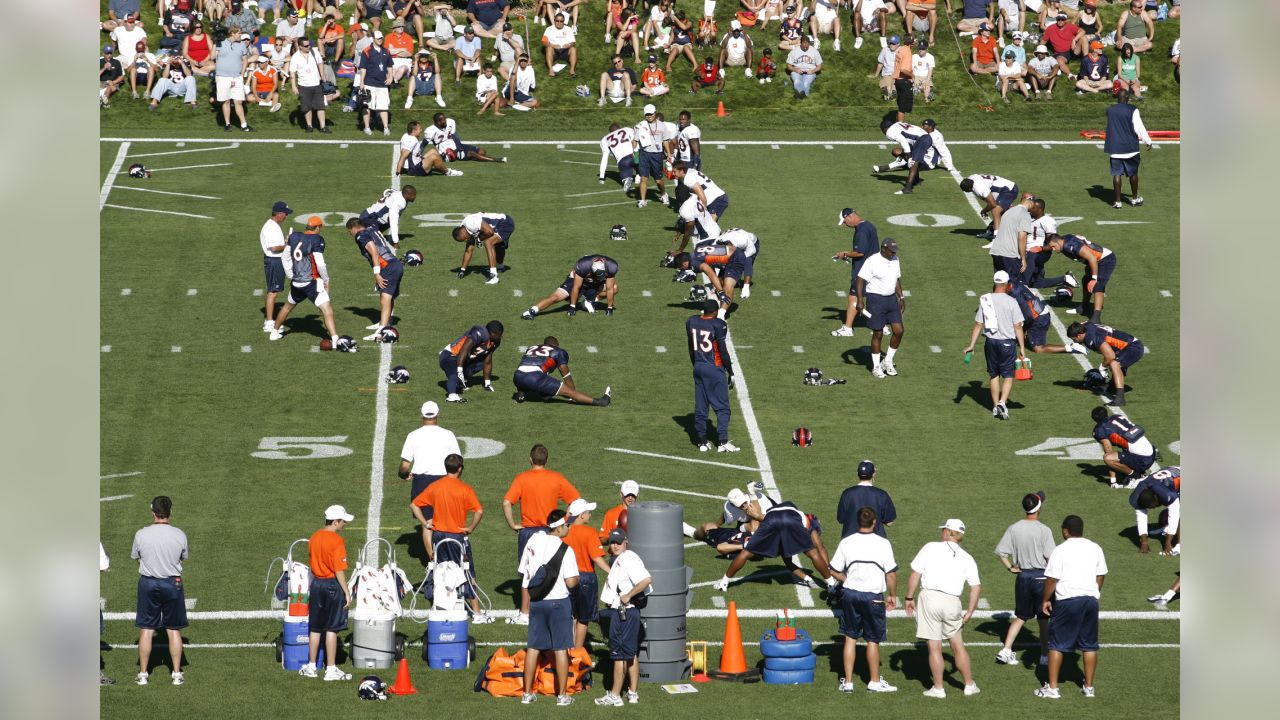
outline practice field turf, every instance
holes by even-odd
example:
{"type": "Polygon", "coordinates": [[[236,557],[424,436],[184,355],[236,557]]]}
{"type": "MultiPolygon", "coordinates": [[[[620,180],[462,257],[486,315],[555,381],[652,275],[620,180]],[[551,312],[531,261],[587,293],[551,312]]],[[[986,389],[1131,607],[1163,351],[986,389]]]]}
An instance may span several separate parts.
{"type": "MultiPolygon", "coordinates": [[[[509,164],[460,163],[464,178],[404,178],[420,190],[403,223],[427,262],[407,270],[397,310],[402,341],[392,347],[363,342],[357,355],[317,352],[323,329],[314,307],[300,305],[278,343],[262,332],[261,259],[256,235],[274,200],[287,200],[300,218],[323,215],[338,332],[360,337],[376,306],[367,269],[341,224],[389,187],[393,143],[351,141],[350,145],[189,140],[102,142],[101,319],[102,539],[114,568],[101,579],[107,614],[106,672],[122,681],[101,694],[104,717],[147,717],[177,707],[188,717],[258,717],[285,709],[299,715],[356,709],[355,684],[309,682],[278,668],[270,648],[280,623],[254,616],[270,608],[262,583],[269,561],[318,527],[324,506],[343,502],[357,517],[345,534],[352,559],[371,533],[389,539],[414,582],[422,579],[421,547],[408,514],[408,485],[394,475],[404,434],[418,426],[421,401],[444,399],[437,352],[472,325],[499,318],[508,329],[495,359],[496,393],[469,390],[467,405],[445,405],[441,423],[465,440],[468,480],[487,510],[475,537],[479,581],[499,611],[513,608],[515,538],[501,519],[501,497],[535,442],[550,447],[551,462],[604,512],[626,478],[642,483],[641,500],[680,501],[691,524],[714,519],[727,489],[761,481],[822,519],[831,553],[839,541],[835,504],[860,458],[872,458],[900,516],[889,532],[900,565],[898,596],[905,594],[910,558],[948,516],[963,518],[984,582],[982,612],[966,630],[982,695],[965,699],[953,684],[948,703],[920,698],[929,676],[923,649],[913,648],[914,622],[892,614],[882,670],[898,694],[867,698],[861,658],[855,697],[838,694],[839,646],[824,644],[813,687],[701,685],[696,696],[670,696],[646,686],[642,707],[683,717],[727,711],[746,718],[870,707],[925,716],[1027,713],[1043,674],[993,663],[1012,603],[1012,582],[991,551],[1027,491],[1047,490],[1046,525],[1078,513],[1109,562],[1094,713],[1108,716],[1167,715],[1178,712],[1179,621],[1144,601],[1172,583],[1179,560],[1137,553],[1127,491],[1109,490],[1088,415],[1099,399],[1084,388],[1076,355],[1034,356],[1035,380],[1015,386],[1009,423],[992,420],[981,358],[962,364],[978,294],[990,290],[990,260],[974,236],[984,225],[946,171],[933,171],[912,197],[894,196],[900,184],[868,172],[888,156],[876,136],[813,135],[800,144],[751,135],[756,144],[725,141],[704,124],[703,167],[731,196],[722,226],[742,226],[762,238],[753,291],[729,317],[739,374],[730,431],[741,454],[699,454],[691,441],[692,383],[684,336],[688,288],[659,266],[675,215],[655,203],[638,210],[613,178],[596,183],[596,144],[481,143],[509,164]],[[186,597],[194,601],[186,687],[172,688],[162,668],[147,688],[133,687],[135,565],[128,557],[133,532],[150,521],[146,502],[157,493],[174,497],[174,522],[191,538],[186,597]],[[847,339],[829,336],[845,306],[849,269],[829,256],[849,246],[850,230],[834,226],[839,209],[850,205],[899,242],[908,300],[897,378],[872,379],[866,329],[847,339]],[[615,401],[609,408],[511,402],[517,350],[549,335],[569,351],[578,388],[596,396],[609,384],[615,401]],[[559,284],[575,259],[590,252],[609,254],[621,264],[617,315],[566,316],[561,306],[527,323],[518,314],[559,284]],[[466,212],[510,213],[518,223],[500,285],[486,287],[482,273],[454,278],[462,247],[447,234],[466,212]],[[814,389],[800,382],[810,365],[848,384],[814,389]],[[382,386],[385,370],[403,363],[413,374],[409,385],[382,386]],[[814,447],[792,448],[791,431],[802,424],[813,431],[814,447]],[[157,170],[149,180],[133,179],[123,171],[134,161],[157,170]],[[615,222],[629,230],[626,242],[608,238],[615,222]]],[[[1107,159],[1093,143],[1000,140],[993,134],[948,137],[960,173],[991,172],[1043,197],[1065,232],[1084,234],[1119,254],[1103,320],[1143,339],[1151,353],[1130,372],[1127,412],[1175,464],[1179,459],[1178,145],[1143,152],[1144,207],[1111,210],[1107,159]]],[[[738,601],[746,640],[757,640],[778,607],[806,611],[800,626],[829,641],[837,630],[817,592],[794,587],[769,559],[747,567],[726,595],[710,590],[727,565],[701,544],[685,551],[695,584],[689,639],[720,641],[724,598],[738,601]]],[[[420,694],[377,709],[395,718],[441,711],[445,703],[465,713],[513,712],[516,703],[470,692],[475,673],[429,671],[414,647],[411,665],[420,694]]],[[[472,629],[479,642],[522,646],[524,630],[501,623],[472,629]]],[[[1078,659],[1068,658],[1060,707],[1080,713],[1078,659]]],[[[537,717],[560,711],[545,697],[525,712],[537,717]]],[[[1023,633],[1023,661],[1035,664],[1034,638],[1023,633]]],[[[1048,274],[1081,267],[1054,257],[1048,274]]],[[[399,630],[417,638],[421,627],[401,619],[399,630]]]]}

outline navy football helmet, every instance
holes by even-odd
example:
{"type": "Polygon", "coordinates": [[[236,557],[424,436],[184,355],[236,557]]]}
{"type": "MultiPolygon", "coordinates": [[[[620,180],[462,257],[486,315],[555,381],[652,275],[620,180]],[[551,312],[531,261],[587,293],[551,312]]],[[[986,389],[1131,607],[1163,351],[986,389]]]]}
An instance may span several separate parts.
{"type": "Polygon", "coordinates": [[[404,384],[409,382],[410,378],[409,370],[404,365],[397,365],[391,369],[386,378],[387,384],[404,384]]]}
{"type": "Polygon", "coordinates": [[[705,286],[698,284],[691,287],[689,293],[688,298],[690,302],[696,302],[700,303],[704,301],[708,298],[708,293],[705,286]]]}
{"type": "Polygon", "coordinates": [[[377,676],[372,675],[363,677],[358,686],[358,697],[362,700],[377,700],[384,701],[388,699],[386,692],[388,688],[387,683],[377,676]]]}

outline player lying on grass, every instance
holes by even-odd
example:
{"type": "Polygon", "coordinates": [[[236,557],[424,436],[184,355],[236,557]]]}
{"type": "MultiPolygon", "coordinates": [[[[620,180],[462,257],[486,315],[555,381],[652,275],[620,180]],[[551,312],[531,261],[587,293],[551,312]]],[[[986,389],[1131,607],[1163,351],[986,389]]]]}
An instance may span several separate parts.
{"type": "Polygon", "coordinates": [[[561,301],[568,300],[567,314],[572,317],[576,314],[578,301],[581,297],[583,309],[590,313],[595,313],[595,304],[603,293],[606,305],[605,315],[611,316],[615,309],[615,299],[619,291],[616,279],[619,269],[618,263],[610,257],[602,255],[586,255],[576,261],[565,281],[548,296],[529,308],[521,317],[527,320],[531,320],[544,310],[561,301]]]}
{"type": "Polygon", "coordinates": [[[548,335],[541,344],[529,347],[521,359],[512,378],[517,390],[512,399],[519,404],[528,399],[548,401],[557,396],[563,396],[578,404],[606,407],[611,403],[611,389],[607,386],[601,398],[594,398],[577,390],[571,377],[568,352],[561,348],[557,338],[548,335]],[[562,377],[558,380],[552,377],[551,373],[557,369],[562,377]]]}

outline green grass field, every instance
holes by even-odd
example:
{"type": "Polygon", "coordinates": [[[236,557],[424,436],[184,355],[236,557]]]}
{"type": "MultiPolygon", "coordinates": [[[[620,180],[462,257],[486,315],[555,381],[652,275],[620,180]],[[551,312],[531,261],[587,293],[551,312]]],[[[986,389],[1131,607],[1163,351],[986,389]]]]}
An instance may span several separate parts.
{"type": "MultiPolygon", "coordinates": [[[[264,611],[266,563],[316,528],[324,505],[342,502],[358,516],[345,535],[353,556],[367,536],[371,480],[385,484],[380,527],[416,583],[422,576],[405,483],[394,477],[399,448],[424,399],[444,399],[436,353],[473,324],[500,318],[508,330],[495,361],[497,393],[468,392],[469,404],[446,406],[441,422],[462,437],[499,442],[503,451],[469,461],[465,474],[487,508],[475,538],[479,579],[498,609],[511,609],[515,538],[501,520],[500,497],[536,442],[548,444],[552,461],[588,498],[609,508],[625,478],[647,485],[640,498],[680,501],[690,523],[714,518],[720,501],[656,488],[715,496],[758,479],[767,461],[782,495],[824,520],[830,552],[839,541],[834,506],[860,458],[873,458],[900,514],[889,534],[900,564],[899,595],[905,592],[907,562],[947,516],[964,518],[990,611],[1012,608],[1012,584],[991,551],[1027,491],[1048,491],[1044,521],[1053,528],[1070,512],[1085,517],[1087,534],[1106,549],[1110,570],[1101,603],[1104,611],[1150,611],[1144,597],[1169,587],[1179,560],[1137,553],[1126,491],[1110,490],[1088,439],[1096,397],[1081,386],[1082,369],[1071,355],[1036,356],[1036,379],[1014,388],[1011,422],[992,421],[981,363],[962,365],[977,294],[988,290],[991,263],[973,235],[983,226],[948,174],[935,171],[911,198],[892,195],[898,184],[867,173],[886,156],[874,134],[855,135],[868,144],[823,146],[850,134],[729,133],[709,119],[704,126],[704,168],[732,197],[724,222],[752,230],[763,240],[753,293],[730,317],[732,338],[764,446],[752,443],[736,396],[731,436],[742,454],[701,456],[689,440],[692,383],[682,337],[688,288],[658,266],[675,216],[655,204],[637,210],[613,180],[597,185],[595,145],[483,143],[508,165],[464,163],[465,177],[414,179],[420,195],[404,219],[427,262],[407,271],[397,313],[402,340],[392,347],[364,343],[356,355],[312,352],[324,331],[312,306],[299,306],[285,339],[270,344],[262,331],[261,262],[255,236],[274,199],[285,199],[303,216],[324,212],[338,332],[359,337],[374,307],[366,266],[338,224],[388,188],[392,143],[312,144],[201,142],[133,141],[123,154],[159,171],[148,181],[115,175],[101,217],[101,538],[115,565],[101,580],[108,617],[134,608],[135,570],[127,556],[133,531],[149,522],[147,499],[168,493],[192,547],[184,578],[196,613],[188,630],[188,686],[172,688],[162,668],[149,688],[134,687],[136,631],[127,619],[108,619],[106,670],[123,683],[102,693],[103,716],[140,718],[177,706],[189,717],[260,717],[267,710],[346,710],[357,704],[353,683],[309,683],[278,668],[268,647],[199,647],[269,643],[280,629],[277,620],[202,620],[201,611],[264,611]],[[850,205],[899,242],[909,304],[897,378],[871,378],[865,329],[849,339],[828,336],[844,306],[849,268],[829,259],[852,235],[830,221],[850,205]],[[550,334],[569,351],[579,389],[595,394],[611,384],[616,402],[607,409],[511,403],[510,373],[521,347],[550,334]],[[572,261],[590,251],[618,259],[622,292],[615,317],[551,312],[525,323],[518,313],[559,284],[572,261]],[[454,279],[461,248],[447,234],[461,212],[508,212],[518,221],[501,284],[486,287],[480,274],[454,279]],[[338,456],[290,461],[254,457],[266,438],[308,438],[343,448],[338,456]],[[386,438],[375,435],[382,364],[408,365],[414,380],[386,393],[386,438]],[[817,389],[800,383],[810,365],[849,384],[817,389]],[[791,448],[790,433],[799,424],[814,431],[813,448],[791,448]],[[1071,439],[1056,450],[1024,452],[1053,438],[1071,439]],[[628,226],[627,242],[608,239],[614,223],[628,226]],[[619,453],[609,447],[662,454],[672,459],[619,453]],[[740,469],[685,462],[704,459],[741,465],[740,469]],[[729,138],[767,144],[716,146],[729,138]]],[[[1091,144],[1009,143],[1007,135],[948,132],[959,171],[999,173],[1044,198],[1064,227],[1117,250],[1120,265],[1108,293],[1105,321],[1144,339],[1151,354],[1131,371],[1128,412],[1176,464],[1179,435],[1178,145],[1144,152],[1144,207],[1113,211],[1095,188],[1108,183],[1105,157],[1091,144]]],[[[872,698],[837,694],[838,645],[822,645],[817,684],[808,688],[703,684],[699,696],[670,696],[646,687],[642,707],[684,717],[730,708],[743,717],[780,717],[798,702],[818,713],[870,705],[930,718],[957,711],[990,717],[1035,706],[1036,672],[993,664],[1006,622],[984,616],[967,629],[981,696],[938,703],[919,697],[929,675],[923,649],[912,648],[914,625],[899,614],[890,621],[883,671],[900,693],[872,698]]],[[[1095,715],[1118,717],[1178,712],[1179,622],[1140,616],[1104,620],[1095,715]]],[[[376,708],[387,716],[410,717],[448,705],[468,714],[515,706],[470,691],[475,672],[429,672],[415,649],[411,666],[421,695],[376,708]]],[[[825,608],[818,596],[770,576],[735,585],[726,596],[746,610],[825,608]]],[[[701,545],[685,552],[698,584],[718,579],[726,564],[701,545]]],[[[472,630],[480,642],[521,646],[524,630],[499,623],[472,630]]],[[[1061,706],[1080,712],[1078,661],[1068,659],[1061,706]]],[[[692,618],[689,638],[719,641],[723,619],[692,618]]],[[[818,639],[836,635],[833,619],[810,617],[800,623],[818,639]]],[[[103,142],[100,171],[105,182],[122,144],[103,142]]],[[[697,587],[693,608],[714,612],[719,593],[697,587]]],[[[771,620],[743,618],[744,637],[756,640],[771,620]]],[[[461,120],[464,137],[496,137],[461,120]]],[[[765,560],[743,572],[771,573],[782,566],[765,560]]],[[[524,711],[536,717],[553,712],[545,700],[524,711]]],[[[400,631],[420,636],[417,626],[402,619],[400,631]]],[[[1050,274],[1067,269],[1067,260],[1053,259],[1050,274]]]]}

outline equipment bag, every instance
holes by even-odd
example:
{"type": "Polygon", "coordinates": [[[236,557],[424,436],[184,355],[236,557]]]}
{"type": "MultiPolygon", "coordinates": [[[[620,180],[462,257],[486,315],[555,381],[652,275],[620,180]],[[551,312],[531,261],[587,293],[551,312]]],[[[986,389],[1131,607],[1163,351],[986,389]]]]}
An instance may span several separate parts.
{"type": "MultiPolygon", "coordinates": [[[[525,650],[521,649],[510,655],[504,648],[499,648],[482,666],[474,685],[475,692],[486,692],[495,697],[520,697],[523,693],[523,674],[525,659],[525,650]]],[[[569,659],[566,693],[572,695],[592,687],[591,671],[593,667],[590,656],[584,648],[573,648],[568,651],[569,659]]],[[[555,695],[555,678],[554,653],[541,652],[533,686],[534,694],[555,695]]]]}

